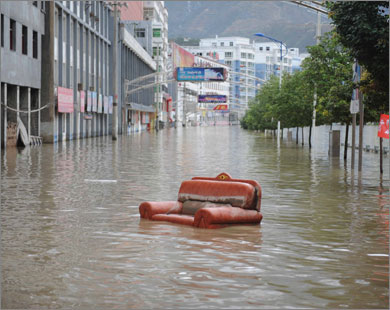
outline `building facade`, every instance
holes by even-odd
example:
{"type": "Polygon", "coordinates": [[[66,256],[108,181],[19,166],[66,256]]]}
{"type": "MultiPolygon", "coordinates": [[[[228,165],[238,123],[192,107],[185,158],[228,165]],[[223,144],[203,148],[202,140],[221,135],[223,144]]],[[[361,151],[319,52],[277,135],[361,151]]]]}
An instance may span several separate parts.
{"type": "Polygon", "coordinates": [[[45,8],[40,1],[19,1],[16,6],[12,1],[5,1],[0,3],[1,26],[0,24],[1,43],[0,54],[1,59],[0,68],[1,74],[0,87],[1,115],[0,119],[1,133],[1,142],[2,146],[11,145],[16,145],[16,134],[18,123],[20,127],[25,127],[28,137],[40,135],[40,122],[41,114],[40,109],[42,104],[41,97],[41,73],[42,55],[41,51],[42,37],[45,33],[44,22],[45,8]]]}
{"type": "Polygon", "coordinates": [[[236,111],[241,118],[244,115],[250,101],[254,99],[256,93],[255,74],[255,50],[253,45],[248,38],[238,37],[220,37],[216,36],[215,38],[208,38],[200,40],[199,46],[195,47],[191,46],[184,47],[195,55],[211,58],[230,67],[230,90],[229,94],[230,100],[230,107],[231,111],[236,111]]]}

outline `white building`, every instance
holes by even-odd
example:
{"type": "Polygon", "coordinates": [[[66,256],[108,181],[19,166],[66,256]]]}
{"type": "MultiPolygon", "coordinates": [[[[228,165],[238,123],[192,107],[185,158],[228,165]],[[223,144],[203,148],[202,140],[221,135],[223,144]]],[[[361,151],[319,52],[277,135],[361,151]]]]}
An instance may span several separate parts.
{"type": "MultiPolygon", "coordinates": [[[[274,42],[255,42],[253,45],[255,49],[255,71],[256,77],[262,80],[269,80],[272,75],[280,76],[281,68],[284,73],[288,73],[292,74],[295,70],[300,70],[300,66],[302,61],[307,55],[299,55],[299,48],[290,48],[286,49],[286,47],[282,45],[282,58],[283,62],[280,61],[281,55],[281,44],[274,42]]],[[[259,81],[257,79],[257,84],[259,81]]]]}
{"type": "Polygon", "coordinates": [[[217,36],[214,38],[201,39],[198,47],[190,46],[184,47],[189,51],[190,51],[195,55],[211,58],[220,63],[227,64],[230,68],[230,89],[229,91],[230,103],[229,107],[231,111],[236,111],[241,118],[244,115],[250,101],[254,98],[256,93],[255,76],[255,49],[248,38],[238,37],[219,37],[217,36]]]}
{"type": "MultiPolygon", "coordinates": [[[[164,1],[145,1],[143,4],[143,20],[151,23],[152,33],[151,43],[153,59],[156,61],[158,67],[157,72],[166,71],[168,62],[168,11],[164,5],[164,1]]],[[[164,108],[163,101],[168,95],[168,84],[162,84],[156,95],[156,101],[159,105],[159,115],[158,117],[160,121],[167,122],[167,113],[163,113],[164,108]]],[[[140,32],[140,27],[136,29],[140,32]]]]}

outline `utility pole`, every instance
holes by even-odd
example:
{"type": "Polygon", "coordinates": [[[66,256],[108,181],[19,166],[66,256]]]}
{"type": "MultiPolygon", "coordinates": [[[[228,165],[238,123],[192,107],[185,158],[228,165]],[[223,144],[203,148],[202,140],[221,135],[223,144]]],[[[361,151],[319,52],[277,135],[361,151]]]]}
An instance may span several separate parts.
{"type": "MultiPolygon", "coordinates": [[[[315,137],[316,119],[316,114],[317,96],[317,85],[315,85],[314,93],[313,108],[312,130],[312,137],[315,137]]],[[[321,18],[320,13],[321,12],[317,11],[317,19],[316,38],[316,43],[317,45],[320,43],[321,29],[321,18]]],[[[311,140],[309,143],[311,144],[311,140]]]]}
{"type": "Polygon", "coordinates": [[[112,131],[112,140],[117,140],[118,122],[118,93],[117,78],[118,68],[117,63],[118,45],[118,39],[117,41],[118,35],[118,30],[117,9],[117,5],[116,0],[114,0],[114,26],[113,33],[114,31],[113,37],[114,35],[113,44],[113,90],[114,94],[113,98],[112,131]]]}
{"type": "Polygon", "coordinates": [[[184,82],[183,91],[183,127],[186,127],[186,82],[184,82]]]}

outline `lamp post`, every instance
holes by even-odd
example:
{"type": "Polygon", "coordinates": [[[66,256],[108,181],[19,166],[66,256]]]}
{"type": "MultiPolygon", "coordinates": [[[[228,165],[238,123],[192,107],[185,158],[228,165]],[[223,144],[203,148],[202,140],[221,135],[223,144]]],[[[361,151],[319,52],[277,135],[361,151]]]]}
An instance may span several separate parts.
{"type": "Polygon", "coordinates": [[[279,44],[280,44],[280,64],[281,62],[280,68],[280,72],[279,87],[281,87],[282,78],[283,64],[283,56],[286,56],[287,54],[287,48],[286,44],[285,44],[281,41],[268,36],[261,33],[256,33],[255,35],[257,36],[266,38],[279,44]],[[286,55],[283,55],[283,46],[285,46],[286,50],[286,55]]]}
{"type": "MultiPolygon", "coordinates": [[[[286,56],[288,51],[287,50],[287,46],[281,41],[268,36],[263,34],[264,33],[256,33],[255,35],[257,36],[266,38],[270,40],[279,44],[280,44],[280,68],[279,85],[279,89],[281,89],[282,80],[283,64],[283,56],[286,56]],[[286,55],[283,55],[283,46],[285,46],[286,50],[286,55]]],[[[280,137],[280,121],[278,121],[278,126],[277,133],[278,141],[280,137]]]]}

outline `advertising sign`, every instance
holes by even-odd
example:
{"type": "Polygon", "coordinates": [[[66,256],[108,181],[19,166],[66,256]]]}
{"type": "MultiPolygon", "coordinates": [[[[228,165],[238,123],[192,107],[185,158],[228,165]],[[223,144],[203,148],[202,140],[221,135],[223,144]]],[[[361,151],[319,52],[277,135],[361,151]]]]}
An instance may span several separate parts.
{"type": "Polygon", "coordinates": [[[80,112],[83,113],[85,112],[85,91],[81,90],[80,93],[80,112]]]}
{"type": "Polygon", "coordinates": [[[224,111],[228,110],[228,105],[224,104],[220,104],[222,105],[218,105],[213,108],[213,110],[217,110],[224,111]]]}
{"type": "Polygon", "coordinates": [[[378,131],[378,137],[382,138],[389,139],[389,115],[383,114],[381,114],[380,119],[378,131]]]}
{"type": "Polygon", "coordinates": [[[92,112],[97,112],[97,93],[95,92],[91,92],[92,98],[92,112]]]}
{"type": "Polygon", "coordinates": [[[98,111],[96,112],[101,113],[103,112],[103,103],[102,94],[99,94],[98,99],[98,111]]]}
{"type": "Polygon", "coordinates": [[[109,109],[108,107],[109,114],[112,114],[113,112],[113,96],[109,96],[108,98],[109,98],[108,104],[109,102],[109,109]]]}
{"type": "Polygon", "coordinates": [[[74,110],[73,91],[73,89],[69,89],[61,87],[58,87],[57,91],[58,107],[58,112],[63,113],[72,113],[74,110]]]}
{"type": "Polygon", "coordinates": [[[180,67],[192,67],[194,63],[194,55],[173,42],[172,43],[172,52],[173,64],[173,68],[180,67]]]}
{"type": "Polygon", "coordinates": [[[198,98],[198,102],[201,103],[226,103],[227,101],[227,96],[225,95],[199,95],[198,98]]]}
{"type": "Polygon", "coordinates": [[[225,81],[227,74],[225,68],[215,67],[217,68],[212,67],[208,68],[186,67],[177,67],[176,70],[176,77],[177,81],[216,81],[218,82],[225,81]]]}
{"type": "Polygon", "coordinates": [[[107,114],[108,114],[109,108],[109,98],[106,96],[104,96],[104,113],[107,114]]]}
{"type": "Polygon", "coordinates": [[[87,112],[91,112],[92,110],[92,95],[91,91],[87,91],[87,112]]]}

